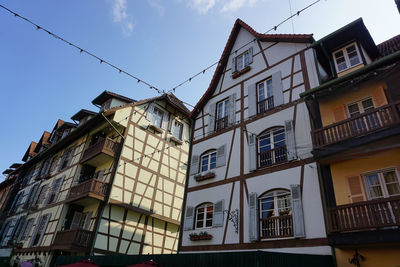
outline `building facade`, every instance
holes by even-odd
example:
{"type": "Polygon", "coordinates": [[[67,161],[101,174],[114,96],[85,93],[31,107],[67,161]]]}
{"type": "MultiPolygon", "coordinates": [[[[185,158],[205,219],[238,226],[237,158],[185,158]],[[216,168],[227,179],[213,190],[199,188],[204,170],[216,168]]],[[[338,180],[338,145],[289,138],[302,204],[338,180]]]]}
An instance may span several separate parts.
{"type": "Polygon", "coordinates": [[[331,255],[326,234],[317,165],[312,156],[311,126],[306,106],[299,94],[319,85],[318,72],[318,64],[311,46],[313,40],[312,35],[301,35],[259,34],[238,18],[232,30],[209,88],[191,113],[193,137],[185,203],[184,218],[180,248],[181,253],[189,252],[258,250],[297,253],[331,255]]]}
{"type": "Polygon", "coordinates": [[[25,163],[13,172],[21,173],[21,184],[17,186],[16,196],[13,200],[2,228],[0,239],[2,245],[14,248],[14,257],[24,261],[34,258],[41,261],[45,266],[51,266],[58,255],[92,255],[109,254],[176,253],[185,180],[188,149],[189,123],[188,119],[189,111],[173,94],[166,94],[152,99],[137,101],[106,91],[91,102],[100,108],[100,112],[81,110],[71,118],[77,123],[58,121],[52,132],[45,132],[38,143],[32,143],[24,157],[25,163]]]}
{"type": "Polygon", "coordinates": [[[315,43],[314,46],[319,60],[327,71],[321,85],[302,94],[307,103],[314,126],[312,133],[314,147],[313,153],[320,166],[327,207],[326,211],[328,242],[334,249],[338,266],[398,266],[400,249],[400,178],[399,174],[400,156],[400,35],[376,46],[362,20],[358,19],[315,43]]]}

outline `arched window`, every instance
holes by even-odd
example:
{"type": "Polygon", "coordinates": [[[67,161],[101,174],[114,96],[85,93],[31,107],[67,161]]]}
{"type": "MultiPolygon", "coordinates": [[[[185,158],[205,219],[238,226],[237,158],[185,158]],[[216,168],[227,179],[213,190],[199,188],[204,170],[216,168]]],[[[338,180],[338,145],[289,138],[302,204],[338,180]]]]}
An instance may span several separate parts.
{"type": "Polygon", "coordinates": [[[257,138],[258,152],[257,150],[258,160],[258,167],[264,167],[283,162],[287,161],[287,153],[285,135],[285,131],[284,127],[278,127],[262,132],[257,138]]]}
{"type": "Polygon", "coordinates": [[[200,172],[205,172],[213,169],[216,168],[217,151],[215,150],[210,150],[201,155],[200,170],[200,172]]]}
{"type": "Polygon", "coordinates": [[[261,238],[271,238],[288,237],[293,236],[293,224],[292,215],[291,198],[291,194],[289,190],[279,189],[280,190],[269,191],[260,196],[259,199],[260,235],[261,238]]]}
{"type": "Polygon", "coordinates": [[[203,203],[196,208],[195,227],[195,229],[210,228],[212,227],[213,221],[213,203],[203,203]]]}

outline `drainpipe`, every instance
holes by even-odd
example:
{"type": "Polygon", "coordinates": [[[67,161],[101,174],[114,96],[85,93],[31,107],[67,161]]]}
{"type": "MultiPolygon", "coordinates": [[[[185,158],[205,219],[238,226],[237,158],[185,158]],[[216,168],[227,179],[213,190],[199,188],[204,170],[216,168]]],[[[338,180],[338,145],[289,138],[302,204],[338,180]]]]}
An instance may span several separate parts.
{"type": "Polygon", "coordinates": [[[190,172],[189,174],[189,169],[192,153],[192,143],[194,130],[195,120],[191,118],[191,131],[189,139],[189,150],[187,167],[186,178],[185,188],[184,193],[184,197],[182,205],[181,219],[180,222],[181,222],[179,231],[180,231],[178,242],[178,245],[177,254],[180,254],[180,247],[182,244],[183,228],[185,205],[186,207],[187,194],[187,190],[189,182],[190,172]]]}

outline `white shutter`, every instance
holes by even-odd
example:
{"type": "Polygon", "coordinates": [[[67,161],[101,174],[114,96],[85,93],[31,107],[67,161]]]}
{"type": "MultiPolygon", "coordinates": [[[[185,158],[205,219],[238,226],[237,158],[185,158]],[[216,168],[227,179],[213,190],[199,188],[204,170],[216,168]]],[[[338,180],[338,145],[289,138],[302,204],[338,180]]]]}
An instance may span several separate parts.
{"type": "Polygon", "coordinates": [[[233,94],[229,96],[229,100],[228,105],[229,105],[228,110],[228,121],[229,125],[231,125],[235,123],[236,119],[236,93],[233,94]]]}
{"type": "Polygon", "coordinates": [[[152,121],[154,109],[154,106],[151,104],[149,104],[147,108],[146,115],[146,119],[150,121],[152,121]]]}
{"type": "Polygon", "coordinates": [[[251,47],[248,49],[249,59],[249,64],[252,64],[253,62],[253,47],[251,47]]]}
{"type": "Polygon", "coordinates": [[[217,149],[217,150],[216,167],[220,167],[225,165],[226,163],[226,145],[227,144],[223,145],[217,149]]]}
{"type": "Polygon", "coordinates": [[[236,68],[236,57],[233,57],[232,60],[231,72],[234,73],[237,71],[236,68]]]}
{"type": "Polygon", "coordinates": [[[258,214],[258,204],[257,193],[253,192],[249,194],[249,216],[250,214],[249,223],[249,238],[251,242],[258,241],[259,237],[259,229],[258,225],[259,221],[258,214]]]}
{"type": "Polygon", "coordinates": [[[78,211],[74,212],[73,218],[70,226],[70,230],[74,230],[79,229],[79,227],[83,214],[80,212],[76,212],[78,211]]]}
{"type": "Polygon", "coordinates": [[[256,141],[257,139],[255,134],[253,134],[249,133],[249,171],[255,171],[257,168],[257,156],[256,145],[256,141]]]}
{"type": "Polygon", "coordinates": [[[282,80],[281,71],[275,72],[277,73],[272,74],[272,89],[273,93],[274,107],[277,107],[283,104],[284,102],[283,89],[282,80]]]}
{"type": "Polygon", "coordinates": [[[300,186],[301,185],[298,184],[294,185],[290,185],[291,189],[292,209],[294,237],[298,238],[303,237],[305,237],[305,231],[304,220],[302,204],[302,198],[301,193],[300,186]]]}
{"type": "Polygon", "coordinates": [[[285,122],[285,133],[287,152],[287,156],[288,160],[293,160],[297,158],[296,145],[295,141],[295,137],[293,121],[292,120],[288,120],[286,121],[285,122]]]}
{"type": "Polygon", "coordinates": [[[198,173],[199,171],[199,156],[197,155],[193,155],[192,158],[190,165],[190,175],[193,175],[198,173]]]}
{"type": "Polygon", "coordinates": [[[194,220],[194,207],[188,206],[187,205],[186,210],[184,224],[184,230],[193,230],[194,220]]]}
{"type": "Polygon", "coordinates": [[[169,120],[169,116],[168,112],[162,112],[164,113],[163,118],[163,119],[162,123],[161,128],[166,129],[167,129],[169,120]]]}
{"type": "Polygon", "coordinates": [[[207,135],[209,135],[213,133],[215,129],[215,123],[216,109],[216,105],[215,103],[211,103],[209,106],[208,119],[208,131],[207,135]]]}
{"type": "Polygon", "coordinates": [[[84,224],[83,225],[83,229],[85,230],[89,230],[90,226],[90,224],[92,216],[92,211],[91,211],[89,212],[88,212],[84,214],[85,216],[84,224]]]}
{"type": "Polygon", "coordinates": [[[38,226],[40,226],[39,230],[37,234],[41,236],[39,238],[37,244],[38,245],[40,246],[42,239],[47,227],[47,225],[50,219],[50,215],[52,214],[48,213],[50,214],[47,214],[42,217],[42,221],[40,225],[38,226]]]}
{"type": "Polygon", "coordinates": [[[251,117],[256,115],[257,113],[257,94],[256,83],[255,83],[248,86],[248,117],[251,117]]]}
{"type": "Polygon", "coordinates": [[[221,200],[213,204],[213,213],[212,226],[215,227],[222,227],[224,222],[224,199],[221,200]]]}

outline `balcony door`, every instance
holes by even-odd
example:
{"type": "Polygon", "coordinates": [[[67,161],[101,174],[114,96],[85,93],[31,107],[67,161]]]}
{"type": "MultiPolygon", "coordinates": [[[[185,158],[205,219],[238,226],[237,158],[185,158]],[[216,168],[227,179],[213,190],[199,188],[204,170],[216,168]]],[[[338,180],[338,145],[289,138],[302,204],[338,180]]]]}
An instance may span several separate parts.
{"type": "Polygon", "coordinates": [[[371,113],[365,116],[360,117],[359,115],[366,112],[374,110],[375,108],[373,101],[371,97],[352,103],[347,105],[348,114],[350,118],[355,118],[353,122],[353,128],[358,135],[363,133],[379,127],[379,123],[377,114],[371,113]]]}

